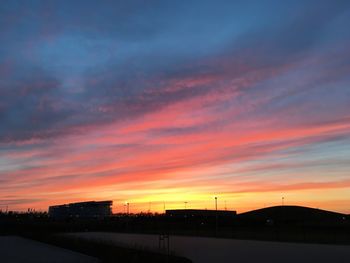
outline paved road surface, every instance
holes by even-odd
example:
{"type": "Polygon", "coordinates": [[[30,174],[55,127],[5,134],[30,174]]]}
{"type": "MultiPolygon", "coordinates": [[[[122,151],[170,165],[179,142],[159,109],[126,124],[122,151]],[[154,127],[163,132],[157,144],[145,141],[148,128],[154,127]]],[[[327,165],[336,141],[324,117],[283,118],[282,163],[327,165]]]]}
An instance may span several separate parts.
{"type": "Polygon", "coordinates": [[[20,237],[14,236],[0,236],[0,262],[3,263],[97,263],[100,261],[92,257],[68,250],[53,246],[43,243],[20,237]]]}
{"type": "MultiPolygon", "coordinates": [[[[241,263],[338,263],[350,263],[350,246],[289,243],[241,240],[208,238],[176,236],[170,236],[170,245],[171,249],[175,254],[189,258],[195,263],[224,263],[228,262],[241,263]]],[[[115,233],[90,232],[78,233],[68,234],[78,237],[103,241],[129,247],[142,247],[154,250],[158,248],[158,235],[133,234],[115,233]]]]}

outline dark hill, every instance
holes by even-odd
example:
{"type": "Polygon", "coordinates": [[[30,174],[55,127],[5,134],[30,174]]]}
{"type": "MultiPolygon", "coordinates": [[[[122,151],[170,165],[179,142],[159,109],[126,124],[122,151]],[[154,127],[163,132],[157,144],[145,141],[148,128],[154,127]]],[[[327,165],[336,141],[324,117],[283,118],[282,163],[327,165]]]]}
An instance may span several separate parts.
{"type": "Polygon", "coordinates": [[[286,223],[290,224],[291,223],[299,224],[298,223],[306,224],[335,223],[341,223],[347,219],[347,215],[335,212],[324,210],[306,207],[298,206],[273,206],[275,207],[270,207],[251,211],[239,214],[237,219],[241,222],[250,223],[262,223],[267,224],[286,223]]]}

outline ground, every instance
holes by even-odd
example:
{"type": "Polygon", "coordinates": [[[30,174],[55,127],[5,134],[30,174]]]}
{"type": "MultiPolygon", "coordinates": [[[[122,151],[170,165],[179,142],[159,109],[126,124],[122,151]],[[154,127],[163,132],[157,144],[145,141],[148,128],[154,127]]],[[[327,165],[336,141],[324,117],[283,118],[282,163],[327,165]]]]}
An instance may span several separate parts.
{"type": "Polygon", "coordinates": [[[14,236],[0,236],[0,262],[3,263],[97,263],[100,261],[92,257],[68,250],[53,246],[43,243],[20,237],[14,236]]]}
{"type": "MultiPolygon", "coordinates": [[[[173,253],[190,259],[195,263],[219,262],[222,263],[230,262],[249,263],[281,263],[307,263],[311,262],[318,263],[348,263],[350,256],[350,246],[314,244],[291,243],[283,242],[273,242],[226,239],[208,238],[177,236],[170,236],[170,248],[173,253]]],[[[156,235],[132,234],[111,233],[97,232],[88,232],[84,233],[77,233],[67,234],[76,237],[111,242],[115,244],[130,247],[147,248],[153,250],[157,250],[159,245],[159,237],[156,235]]]]}

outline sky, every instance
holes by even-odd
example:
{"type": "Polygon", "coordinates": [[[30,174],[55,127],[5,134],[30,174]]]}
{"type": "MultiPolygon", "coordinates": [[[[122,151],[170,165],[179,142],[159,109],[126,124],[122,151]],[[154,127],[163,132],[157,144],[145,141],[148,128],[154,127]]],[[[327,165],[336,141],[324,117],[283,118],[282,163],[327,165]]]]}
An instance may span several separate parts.
{"type": "Polygon", "coordinates": [[[174,208],[198,208],[215,209],[214,197],[218,196],[218,209],[232,209],[240,212],[279,204],[300,205],[350,213],[350,1],[333,0],[271,1],[166,1],[92,1],[86,0],[64,1],[27,1],[3,0],[0,9],[0,209],[19,210],[35,209],[45,211],[50,205],[89,200],[114,200],[113,212],[123,212],[128,201],[132,212],[148,211],[157,212],[174,208]]]}

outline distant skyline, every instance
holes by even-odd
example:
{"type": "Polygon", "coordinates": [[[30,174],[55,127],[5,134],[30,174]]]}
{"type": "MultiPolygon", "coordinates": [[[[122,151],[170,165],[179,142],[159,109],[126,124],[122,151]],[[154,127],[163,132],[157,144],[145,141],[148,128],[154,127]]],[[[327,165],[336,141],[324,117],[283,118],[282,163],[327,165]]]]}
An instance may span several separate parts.
{"type": "Polygon", "coordinates": [[[0,209],[23,210],[30,208],[46,210],[49,205],[90,200],[114,200],[114,212],[123,212],[123,203],[130,202],[130,212],[147,211],[163,211],[165,202],[167,208],[215,208],[214,196],[218,196],[218,206],[240,212],[272,205],[281,205],[283,196],[285,205],[302,205],[350,213],[350,1],[132,1],[0,1],[0,209]]]}

